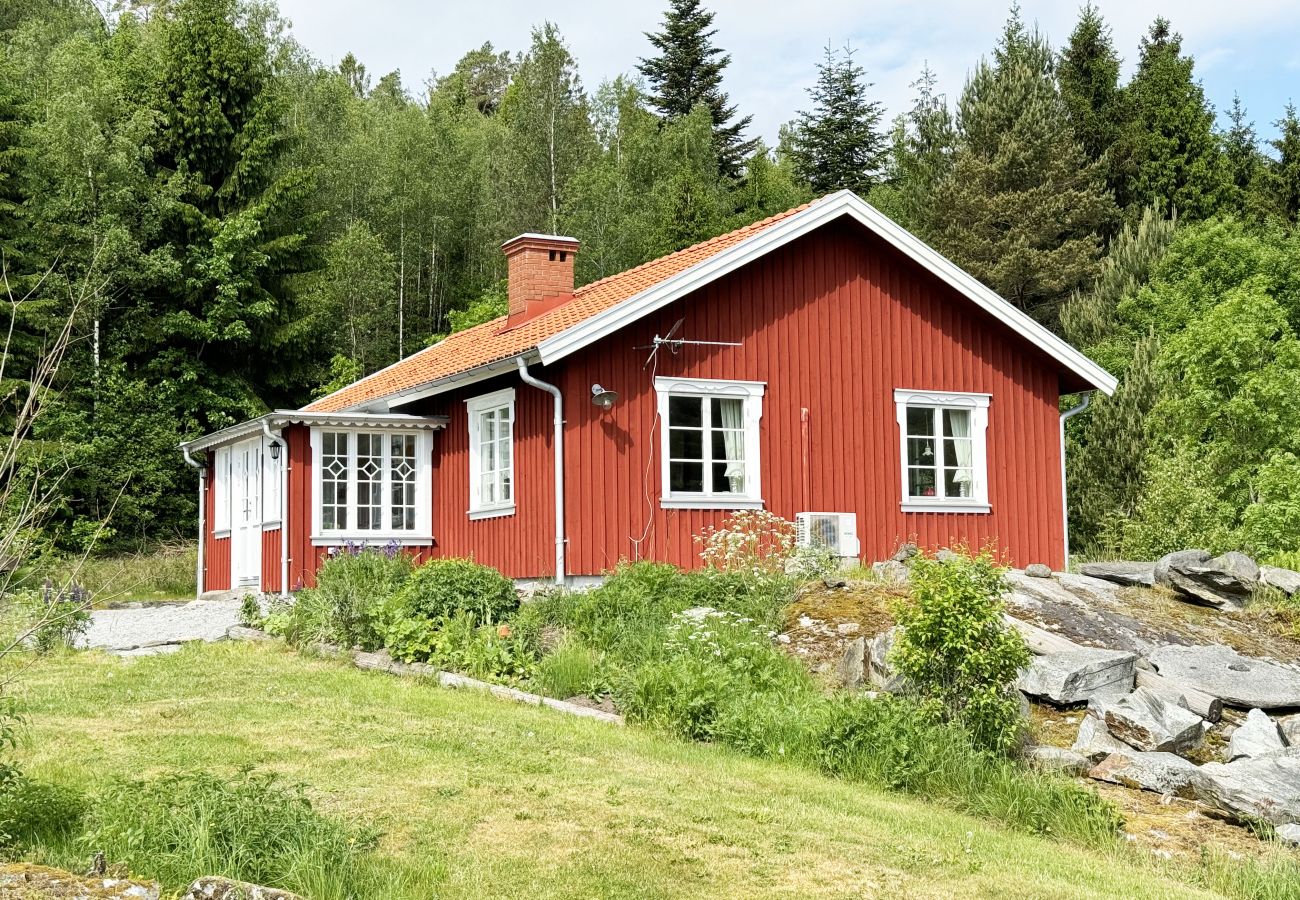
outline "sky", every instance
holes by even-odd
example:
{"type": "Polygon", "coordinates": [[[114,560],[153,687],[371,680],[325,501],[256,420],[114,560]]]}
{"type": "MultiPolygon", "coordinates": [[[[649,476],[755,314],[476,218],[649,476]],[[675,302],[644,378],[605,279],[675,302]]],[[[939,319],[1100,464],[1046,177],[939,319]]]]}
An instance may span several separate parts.
{"type": "MultiPolygon", "coordinates": [[[[851,46],[889,117],[910,107],[913,83],[926,62],[937,73],[940,91],[955,100],[972,66],[995,45],[1010,3],[894,0],[705,0],[715,13],[716,43],[733,56],[723,86],[742,113],[753,114],[752,133],[774,145],[779,127],[809,105],[807,94],[826,46],[851,46]]],[[[658,28],[667,1],[627,2],[488,0],[365,0],[278,0],[299,42],[320,61],[331,65],[352,51],[376,78],[397,68],[409,90],[419,92],[433,73],[447,73],[465,52],[489,40],[497,49],[526,50],[531,28],[548,19],[557,25],[578,62],[583,84],[592,92],[601,81],[634,70],[636,61],[652,51],[643,33],[658,28]]],[[[1196,74],[1221,117],[1237,91],[1262,140],[1272,137],[1286,102],[1300,98],[1300,6],[1296,0],[1185,0],[1157,3],[1146,0],[1094,0],[1109,23],[1127,76],[1135,65],[1139,39],[1158,13],[1168,16],[1196,61],[1196,74]]],[[[1076,19],[1079,3],[1022,0],[1023,19],[1040,27],[1057,48],[1066,41],[1076,19]]]]}

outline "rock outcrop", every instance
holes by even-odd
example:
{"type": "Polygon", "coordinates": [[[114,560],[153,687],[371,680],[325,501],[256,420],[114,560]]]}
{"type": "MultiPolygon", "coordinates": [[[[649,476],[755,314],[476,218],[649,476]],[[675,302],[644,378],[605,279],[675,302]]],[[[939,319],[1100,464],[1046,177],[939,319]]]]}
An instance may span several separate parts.
{"type": "Polygon", "coordinates": [[[1049,746],[1035,746],[1027,752],[1026,759],[1033,768],[1046,772],[1055,772],[1071,776],[1083,775],[1092,767],[1093,761],[1078,751],[1049,746]]]}
{"type": "Polygon", "coordinates": [[[1261,757],[1277,753],[1285,749],[1286,743],[1278,726],[1265,712],[1257,708],[1249,711],[1244,723],[1233,731],[1229,743],[1229,761],[1245,758],[1261,757]]]}
{"type": "Polygon", "coordinates": [[[866,640],[863,636],[850,641],[846,645],[838,667],[838,675],[841,683],[847,690],[856,690],[861,687],[864,679],[866,648],[866,640]]]}
{"type": "Polygon", "coordinates": [[[1096,717],[1089,715],[1084,715],[1078,734],[1072,748],[1095,762],[1114,753],[1132,753],[1132,748],[1112,736],[1106,728],[1105,723],[1096,717]]]}
{"type": "Polygon", "coordinates": [[[870,683],[879,689],[890,692],[897,692],[903,689],[904,679],[896,673],[889,661],[888,657],[898,633],[899,627],[895,626],[866,642],[866,675],[870,683]]]}
{"type": "Polygon", "coordinates": [[[1270,709],[1300,707],[1300,671],[1243,655],[1226,646],[1171,646],[1157,648],[1147,658],[1159,674],[1187,684],[1203,692],[1222,699],[1228,705],[1244,709],[1270,709]]]}
{"type": "Polygon", "coordinates": [[[0,864],[0,897],[21,900],[32,898],[92,898],[96,900],[158,900],[162,889],[156,882],[106,877],[102,875],[81,876],[59,869],[27,863],[0,864]]]}
{"type": "Polygon", "coordinates": [[[1026,694],[1046,699],[1057,705],[1067,705],[1089,701],[1096,697],[1122,695],[1133,689],[1137,655],[1118,651],[1088,648],[1071,651],[1049,653],[1035,657],[1020,676],[1016,686],[1026,694]]]}
{"type": "Polygon", "coordinates": [[[1188,750],[1199,743],[1204,734],[1205,721],[1194,713],[1167,701],[1148,689],[1140,688],[1119,698],[1092,700],[1087,713],[1105,723],[1106,729],[1113,737],[1138,750],[1176,753],[1188,750]]]}
{"type": "Polygon", "coordinates": [[[1300,572],[1282,568],[1264,565],[1260,567],[1260,583],[1291,596],[1300,591],[1300,572]]]}
{"type": "Polygon", "coordinates": [[[1193,772],[1192,785],[1196,798],[1233,818],[1242,819],[1250,818],[1263,819],[1276,825],[1300,822],[1300,748],[1291,748],[1278,753],[1261,757],[1240,759],[1229,763],[1206,763],[1193,772]]]}
{"type": "Polygon", "coordinates": [[[186,893],[182,896],[182,900],[304,900],[300,895],[278,889],[261,886],[217,876],[204,876],[192,883],[186,893]]]}
{"type": "Polygon", "coordinates": [[[1124,586],[1150,587],[1154,585],[1156,564],[1152,562],[1122,561],[1104,562],[1085,563],[1078,568],[1082,575],[1100,579],[1124,586]]]}
{"type": "Polygon", "coordinates": [[[1164,795],[1191,796],[1193,778],[1198,769],[1195,764],[1175,754],[1167,752],[1140,752],[1128,751],[1110,754],[1088,772],[1089,777],[1137,789],[1150,791],[1164,795]]]}
{"type": "Polygon", "coordinates": [[[1185,550],[1168,554],[1156,563],[1154,574],[1155,583],[1170,588],[1181,598],[1192,602],[1226,610],[1238,610],[1247,605],[1259,584],[1260,568],[1248,555],[1233,551],[1213,558],[1204,550],[1185,550]]]}

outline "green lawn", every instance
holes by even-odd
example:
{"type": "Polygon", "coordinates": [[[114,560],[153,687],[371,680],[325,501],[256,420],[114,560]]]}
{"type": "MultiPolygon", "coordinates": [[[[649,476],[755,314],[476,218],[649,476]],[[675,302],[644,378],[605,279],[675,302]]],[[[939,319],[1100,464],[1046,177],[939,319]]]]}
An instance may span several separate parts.
{"type": "Polygon", "coordinates": [[[409,896],[484,897],[828,896],[1165,897],[1199,895],[1121,852],[1104,855],[1014,833],[946,810],[708,746],[683,743],[634,728],[620,728],[417,681],[355,670],[335,661],[309,659],[275,645],[229,643],[188,648],[177,655],[129,660],[87,653],[54,657],[27,670],[20,682],[31,727],[23,764],[35,777],[84,783],[116,775],[143,775],[177,768],[257,766],[307,783],[322,809],[384,829],[379,852],[409,880],[409,896]]]}

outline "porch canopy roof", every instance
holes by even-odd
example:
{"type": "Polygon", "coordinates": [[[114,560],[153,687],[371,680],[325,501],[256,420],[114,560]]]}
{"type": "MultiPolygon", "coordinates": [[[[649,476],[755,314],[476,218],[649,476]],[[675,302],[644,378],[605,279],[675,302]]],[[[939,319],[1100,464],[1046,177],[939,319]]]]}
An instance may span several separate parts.
{"type": "Polygon", "coordinates": [[[251,437],[259,433],[273,433],[288,425],[301,425],[347,428],[370,428],[404,430],[435,430],[445,428],[448,421],[447,416],[422,416],[405,414],[349,412],[324,412],[297,410],[278,410],[214,432],[179,445],[185,455],[202,452],[251,437]]]}

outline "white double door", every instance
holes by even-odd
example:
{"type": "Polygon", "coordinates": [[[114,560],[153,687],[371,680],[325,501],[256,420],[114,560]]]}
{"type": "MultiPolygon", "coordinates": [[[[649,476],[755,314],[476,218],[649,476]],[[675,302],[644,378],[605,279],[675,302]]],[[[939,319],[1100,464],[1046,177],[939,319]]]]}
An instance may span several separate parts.
{"type": "Polygon", "coordinates": [[[262,510],[262,441],[260,437],[232,446],[231,473],[231,582],[233,588],[260,588],[261,580],[263,515],[262,510]]]}

